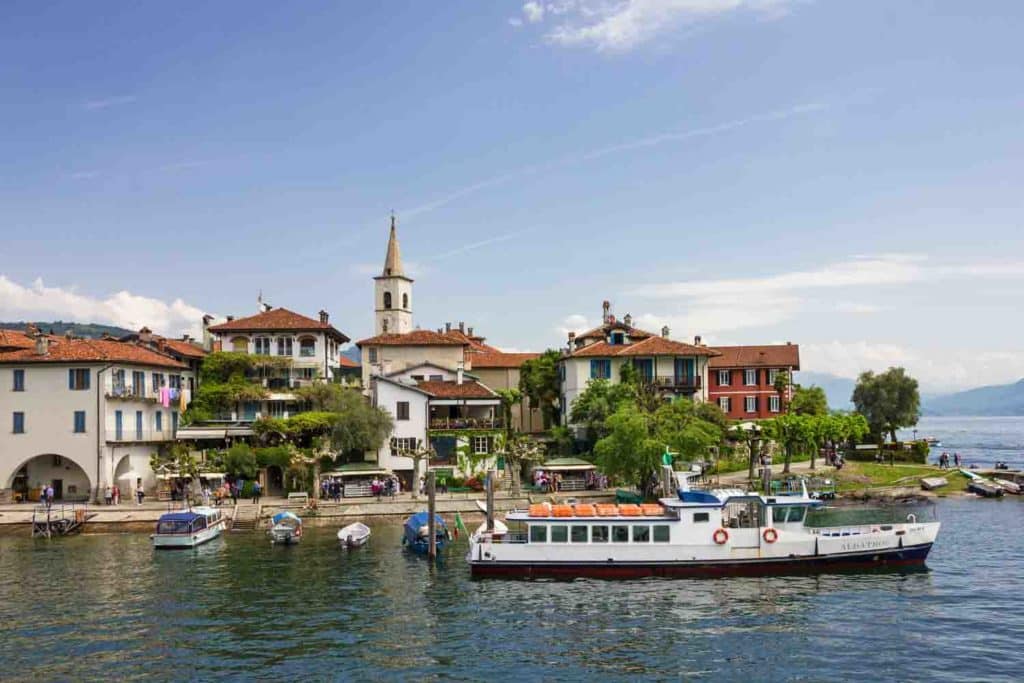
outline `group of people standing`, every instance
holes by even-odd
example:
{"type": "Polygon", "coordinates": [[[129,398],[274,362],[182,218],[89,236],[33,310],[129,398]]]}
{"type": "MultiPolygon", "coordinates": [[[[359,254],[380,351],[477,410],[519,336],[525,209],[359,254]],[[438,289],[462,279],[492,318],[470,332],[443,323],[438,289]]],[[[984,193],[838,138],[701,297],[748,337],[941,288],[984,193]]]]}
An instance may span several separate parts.
{"type": "Polygon", "coordinates": [[[392,497],[401,492],[401,484],[399,479],[395,476],[387,477],[375,477],[371,482],[371,492],[379,501],[383,496],[392,497]]]}
{"type": "MultiPolygon", "coordinates": [[[[939,467],[942,469],[946,469],[950,468],[950,455],[948,452],[944,452],[940,455],[939,462],[939,467]]],[[[959,454],[954,451],[953,458],[953,467],[960,468],[962,464],[961,458],[959,454]]]]}

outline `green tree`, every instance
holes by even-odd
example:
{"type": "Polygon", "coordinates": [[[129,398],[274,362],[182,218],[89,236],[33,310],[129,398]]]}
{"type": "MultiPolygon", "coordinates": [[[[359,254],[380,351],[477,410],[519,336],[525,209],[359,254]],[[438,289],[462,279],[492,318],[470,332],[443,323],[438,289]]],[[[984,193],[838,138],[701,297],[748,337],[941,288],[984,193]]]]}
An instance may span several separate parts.
{"type": "Polygon", "coordinates": [[[330,436],[332,446],[343,454],[379,449],[393,431],[393,419],[387,411],[371,405],[358,389],[342,387],[340,392],[324,407],[338,416],[332,427],[330,436]]]}
{"type": "Polygon", "coordinates": [[[706,404],[698,404],[685,398],[668,403],[662,403],[652,416],[652,427],[654,438],[673,452],[678,453],[681,460],[688,462],[705,458],[712,448],[721,444],[724,437],[724,427],[703,417],[701,407],[706,404]]]}
{"type": "Polygon", "coordinates": [[[234,477],[240,477],[249,481],[256,478],[259,468],[255,452],[248,444],[240,442],[233,445],[225,454],[222,463],[225,472],[234,477]]]}
{"type": "Polygon", "coordinates": [[[586,450],[592,450],[597,441],[606,436],[610,430],[606,421],[624,405],[637,406],[637,397],[634,386],[629,383],[614,384],[606,379],[591,379],[586,388],[572,404],[570,412],[570,420],[573,424],[582,426],[585,430],[586,450]]]}
{"type": "Polygon", "coordinates": [[[828,414],[828,406],[826,394],[823,387],[813,386],[807,387],[799,386],[795,388],[792,399],[789,406],[789,412],[801,415],[809,415],[820,416],[828,414]]]}
{"type": "Polygon", "coordinates": [[[788,392],[792,384],[792,378],[790,372],[784,370],[776,374],[773,387],[780,399],[780,404],[786,405],[787,392],[788,392]]]}
{"type": "Polygon", "coordinates": [[[518,437],[505,442],[503,449],[503,455],[511,476],[511,492],[513,496],[518,496],[521,491],[521,472],[524,465],[533,462],[544,462],[544,446],[538,442],[525,437],[518,437]]]}
{"type": "Polygon", "coordinates": [[[522,394],[520,390],[515,388],[495,390],[501,401],[502,418],[504,423],[504,428],[507,441],[513,438],[514,431],[513,426],[513,407],[522,402],[522,394]]]}
{"type": "Polygon", "coordinates": [[[528,360],[523,363],[520,369],[519,389],[523,395],[529,398],[531,405],[539,407],[541,411],[544,428],[548,429],[553,425],[559,424],[559,402],[561,391],[558,366],[561,355],[557,350],[549,349],[537,358],[528,360]]]}
{"type": "MultiPolygon", "coordinates": [[[[765,423],[766,434],[780,445],[783,449],[784,461],[783,473],[790,473],[792,457],[811,440],[811,427],[810,422],[816,418],[795,414],[782,414],[765,423]]],[[[812,457],[812,470],[813,468],[813,455],[812,457]]]]}
{"type": "Polygon", "coordinates": [[[608,434],[597,442],[594,448],[597,463],[606,474],[619,478],[623,482],[637,486],[646,496],[651,492],[654,479],[661,465],[661,456],[664,445],[651,435],[653,417],[639,410],[635,405],[624,404],[607,420],[608,434]]]}
{"type": "Polygon", "coordinates": [[[916,424],[920,416],[920,397],[917,381],[906,373],[902,367],[891,367],[885,372],[877,375],[870,371],[862,373],[858,379],[852,397],[857,412],[865,417],[872,433],[877,439],[879,444],[883,443],[885,434],[889,434],[896,444],[896,430],[903,427],[909,427],[916,424]]]}

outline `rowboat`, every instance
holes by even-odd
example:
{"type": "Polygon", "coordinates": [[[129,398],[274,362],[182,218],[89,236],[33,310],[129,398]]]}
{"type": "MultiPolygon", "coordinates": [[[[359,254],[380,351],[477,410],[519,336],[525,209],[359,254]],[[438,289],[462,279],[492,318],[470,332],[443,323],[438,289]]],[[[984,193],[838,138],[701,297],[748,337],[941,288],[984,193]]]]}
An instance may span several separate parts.
{"type": "Polygon", "coordinates": [[[369,527],[359,522],[356,522],[340,529],[337,533],[337,537],[342,546],[346,548],[354,548],[364,545],[369,539],[371,532],[369,527]]]}
{"type": "Polygon", "coordinates": [[[993,482],[1007,492],[1013,494],[1021,494],[1021,489],[1020,485],[1012,481],[1000,478],[993,478],[993,482]]]}

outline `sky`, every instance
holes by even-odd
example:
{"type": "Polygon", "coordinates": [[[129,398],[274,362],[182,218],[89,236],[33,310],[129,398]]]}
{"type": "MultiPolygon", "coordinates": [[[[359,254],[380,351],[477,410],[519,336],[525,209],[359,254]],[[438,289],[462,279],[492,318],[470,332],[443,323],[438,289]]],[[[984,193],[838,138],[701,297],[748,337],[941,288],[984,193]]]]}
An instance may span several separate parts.
{"type": "Polygon", "coordinates": [[[596,325],[605,298],[619,318],[629,312],[640,326],[714,344],[800,343],[802,369],[845,376],[902,364],[933,393],[1024,378],[1024,192],[1024,50],[1024,5],[1017,2],[915,2],[812,0],[609,0],[253,3],[9,2],[0,12],[0,320],[68,319],[152,328],[166,334],[196,333],[201,315],[255,314],[258,298],[309,315],[326,308],[334,325],[355,340],[373,334],[372,278],[382,267],[390,214],[396,213],[403,257],[415,279],[414,318],[425,329],[463,320],[501,349],[535,350],[564,345],[567,332],[596,325]]]}

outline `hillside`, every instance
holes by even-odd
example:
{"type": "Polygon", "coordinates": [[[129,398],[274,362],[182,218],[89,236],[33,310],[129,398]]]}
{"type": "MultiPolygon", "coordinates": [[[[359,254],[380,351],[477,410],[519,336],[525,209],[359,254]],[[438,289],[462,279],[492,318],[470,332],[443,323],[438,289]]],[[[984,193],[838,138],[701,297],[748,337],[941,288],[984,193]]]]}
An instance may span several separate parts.
{"type": "Polygon", "coordinates": [[[794,377],[795,382],[805,387],[815,385],[824,389],[828,402],[829,407],[834,410],[852,410],[853,406],[850,400],[855,386],[855,380],[826,373],[807,371],[797,371],[794,377]]]}
{"type": "Polygon", "coordinates": [[[922,414],[933,416],[957,416],[961,415],[982,416],[1011,416],[1024,415],[1024,379],[1012,384],[987,386],[930,398],[924,398],[922,402],[922,414]]]}
{"type": "MultiPolygon", "coordinates": [[[[90,338],[99,338],[106,333],[118,337],[132,333],[132,331],[119,327],[95,323],[81,323],[66,321],[37,321],[31,323],[44,332],[63,336],[69,329],[75,337],[90,338]]],[[[17,322],[0,322],[0,329],[12,329],[20,331],[24,331],[29,322],[25,321],[17,322]]]]}

